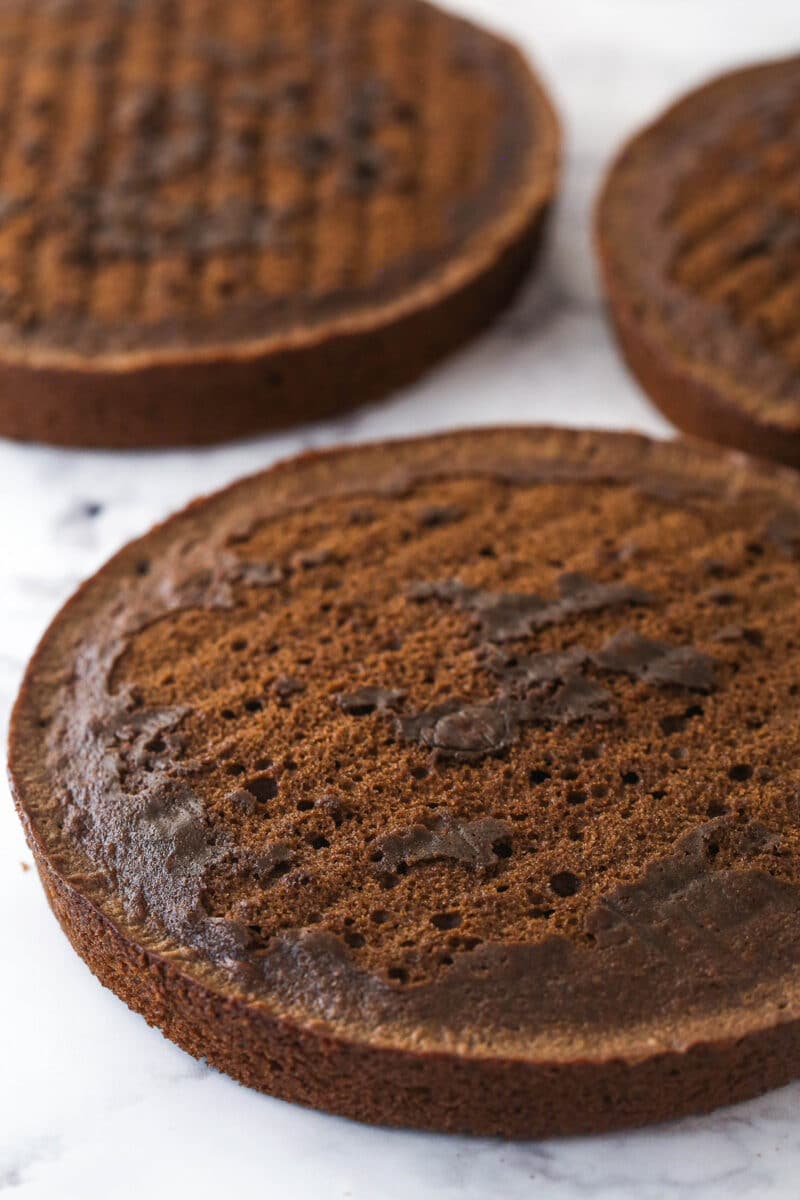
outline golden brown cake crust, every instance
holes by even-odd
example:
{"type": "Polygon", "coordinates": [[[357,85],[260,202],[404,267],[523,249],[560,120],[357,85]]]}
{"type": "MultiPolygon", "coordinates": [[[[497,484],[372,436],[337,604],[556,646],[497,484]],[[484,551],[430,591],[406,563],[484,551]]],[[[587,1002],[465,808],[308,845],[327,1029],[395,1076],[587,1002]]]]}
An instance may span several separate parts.
{"type": "Polygon", "coordinates": [[[126,446],[209,441],[332,414],[403,384],[478,331],[507,302],[530,262],[556,181],[559,135],[548,97],[519,52],[507,42],[419,0],[104,0],[8,0],[0,12],[0,108],[5,131],[0,147],[4,184],[0,202],[0,434],[70,444],[126,446]]]}
{"type": "Polygon", "coordinates": [[[660,444],[630,435],[523,429],[480,431],[303,456],[198,503],[126,548],[74,596],[48,631],[28,670],[12,721],[10,766],[15,798],[52,907],[72,942],[99,978],[178,1043],[252,1086],[307,1104],[378,1122],[523,1136],[605,1129],[710,1108],[785,1082],[800,1070],[797,852],[796,605],[800,543],[800,485],[795,476],[688,443],[660,444]]]}
{"type": "Polygon", "coordinates": [[[794,201],[800,105],[800,57],[753,66],[721,76],[685,96],[624,146],[609,172],[597,207],[597,243],[611,316],[626,360],[656,404],[684,431],[795,466],[800,465],[800,327],[797,322],[799,249],[794,201]]]}

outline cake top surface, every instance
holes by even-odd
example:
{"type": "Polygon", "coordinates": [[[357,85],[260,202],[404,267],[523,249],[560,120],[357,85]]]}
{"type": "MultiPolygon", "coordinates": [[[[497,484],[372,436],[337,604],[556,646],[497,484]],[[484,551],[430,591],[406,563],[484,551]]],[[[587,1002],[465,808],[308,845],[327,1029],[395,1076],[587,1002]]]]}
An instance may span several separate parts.
{"type": "Polygon", "coordinates": [[[556,153],[555,120],[542,90],[517,51],[507,43],[420,0],[5,0],[0,9],[0,107],[3,186],[0,196],[0,353],[43,359],[56,354],[89,359],[139,353],[170,354],[314,335],[315,329],[398,304],[519,232],[505,228],[550,194],[556,153]]]}
{"type": "Polygon", "coordinates": [[[795,476],[683,442],[662,445],[635,436],[535,429],[483,431],[351,449],[294,460],[198,503],[123,550],[61,611],[29,669],[12,729],[11,778],[31,834],[58,872],[111,916],[130,937],[222,989],[296,1019],[320,1021],[346,1035],[482,1054],[601,1054],[670,1045],[796,1007],[800,735],[796,718],[800,486],[795,476]]]}
{"type": "Polygon", "coordinates": [[[771,426],[800,428],[800,227],[795,196],[800,160],[800,57],[732,72],[687,95],[626,146],[610,173],[599,211],[601,243],[614,288],[625,290],[633,318],[662,350],[684,361],[698,380],[709,383],[748,414],[771,426]]]}

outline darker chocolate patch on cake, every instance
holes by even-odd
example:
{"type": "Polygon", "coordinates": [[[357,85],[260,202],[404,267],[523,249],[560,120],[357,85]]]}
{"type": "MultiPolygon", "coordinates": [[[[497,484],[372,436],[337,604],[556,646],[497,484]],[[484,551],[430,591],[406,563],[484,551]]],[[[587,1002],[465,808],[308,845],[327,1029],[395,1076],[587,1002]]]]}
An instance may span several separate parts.
{"type": "MultiPolygon", "coordinates": [[[[620,631],[596,654],[581,646],[530,655],[517,655],[495,648],[498,626],[492,623],[483,629],[489,643],[478,648],[478,659],[504,682],[500,695],[480,705],[454,699],[429,711],[397,718],[396,727],[402,741],[416,741],[434,751],[435,759],[457,761],[478,761],[482,756],[502,754],[518,737],[524,724],[549,725],[611,720],[618,714],[613,696],[603,686],[585,677],[584,670],[589,664],[611,673],[623,673],[657,687],[677,687],[700,692],[711,692],[715,685],[713,661],[708,655],[693,648],[652,641],[630,631],[620,631]]],[[[642,602],[643,591],[637,588],[588,585],[584,576],[572,576],[562,588],[568,604],[576,599],[578,612],[593,611],[608,604],[642,602]]],[[[410,597],[422,601],[433,598],[471,607],[479,594],[454,580],[442,583],[415,585],[410,597]]],[[[515,598],[515,614],[522,614],[534,598],[515,598]]],[[[504,634],[509,630],[508,605],[500,626],[504,634]]],[[[530,611],[521,619],[530,620],[530,611]]]]}
{"type": "Polygon", "coordinates": [[[237,562],[228,575],[232,582],[259,587],[267,587],[274,586],[282,582],[285,577],[284,572],[278,565],[271,563],[245,562],[237,562]]]}
{"type": "Polygon", "coordinates": [[[418,520],[420,525],[425,528],[435,528],[456,523],[462,520],[464,516],[464,510],[455,505],[428,505],[418,511],[418,520]]]}
{"type": "Polygon", "coordinates": [[[511,700],[499,699],[485,704],[472,704],[455,700],[421,713],[397,718],[396,728],[401,740],[418,743],[433,751],[435,760],[474,762],[488,755],[501,754],[515,741],[519,734],[521,713],[520,706],[511,700]]]}
{"type": "Polygon", "coordinates": [[[664,687],[672,686],[705,693],[711,692],[715,686],[713,660],[706,654],[688,646],[671,646],[664,642],[650,640],[630,631],[623,630],[614,636],[595,657],[596,664],[606,671],[623,673],[655,686],[664,687]]]}
{"type": "Polygon", "coordinates": [[[549,601],[536,594],[498,593],[467,587],[457,580],[414,584],[408,591],[409,598],[418,602],[433,600],[449,603],[474,614],[483,635],[492,642],[501,642],[529,637],[535,630],[561,623],[572,616],[630,605],[646,605],[652,601],[647,593],[639,587],[623,583],[603,583],[592,580],[580,571],[562,574],[557,581],[559,599],[549,601]]]}
{"type": "Polygon", "coordinates": [[[378,873],[404,873],[408,868],[445,859],[476,869],[488,869],[507,857],[512,844],[512,829],[504,822],[489,817],[464,823],[448,813],[425,824],[418,824],[386,834],[375,842],[371,859],[378,873]]]}
{"type": "Polygon", "coordinates": [[[764,530],[764,536],[788,556],[797,557],[800,552],[800,509],[790,508],[784,508],[771,517],[764,530]]]}
{"type": "MultiPolygon", "coordinates": [[[[327,1011],[331,993],[367,1021],[444,1025],[466,1037],[474,1029],[551,1031],[584,1023],[601,1026],[609,1033],[652,1018],[652,995],[658,995],[660,1019],[721,1011],[781,977],[788,964],[800,965],[800,951],[794,931],[800,914],[800,888],[770,876],[755,864],[777,849],[776,836],[760,825],[722,819],[696,827],[680,840],[672,853],[652,862],[637,881],[616,887],[600,897],[587,913],[582,940],[550,935],[535,944],[503,943],[478,945],[459,958],[448,974],[435,983],[412,986],[394,975],[386,983],[371,977],[349,961],[344,945],[328,935],[298,931],[276,942],[262,966],[270,985],[296,992],[320,1014],[327,1011]]],[[[416,827],[389,844],[398,867],[421,845],[426,855],[435,844],[428,830],[416,827]]],[[[571,895],[581,882],[567,871],[554,878],[558,894],[571,895]]]]}
{"type": "Polygon", "coordinates": [[[276,696],[281,704],[287,705],[293,697],[300,695],[306,690],[306,684],[300,679],[290,676],[281,676],[272,682],[271,689],[272,693],[276,696]]]}
{"type": "Polygon", "coordinates": [[[247,856],[245,863],[246,868],[253,873],[262,886],[287,873],[291,866],[294,858],[291,847],[284,843],[275,843],[262,850],[256,851],[247,856]]]}
{"type": "Polygon", "coordinates": [[[607,690],[596,683],[586,679],[579,675],[571,675],[559,686],[551,696],[533,701],[530,707],[530,719],[544,723],[550,722],[568,724],[592,720],[599,721],[608,721],[617,714],[613,698],[607,690]]]}
{"type": "Polygon", "coordinates": [[[591,659],[591,653],[581,646],[574,646],[562,651],[544,652],[531,655],[515,655],[492,647],[483,648],[479,653],[481,658],[491,670],[510,684],[535,686],[560,682],[573,678],[591,659]]]}
{"type": "Polygon", "coordinates": [[[402,691],[374,686],[365,686],[352,693],[338,694],[335,698],[340,710],[351,716],[365,716],[380,710],[395,708],[405,695],[402,691]]]}

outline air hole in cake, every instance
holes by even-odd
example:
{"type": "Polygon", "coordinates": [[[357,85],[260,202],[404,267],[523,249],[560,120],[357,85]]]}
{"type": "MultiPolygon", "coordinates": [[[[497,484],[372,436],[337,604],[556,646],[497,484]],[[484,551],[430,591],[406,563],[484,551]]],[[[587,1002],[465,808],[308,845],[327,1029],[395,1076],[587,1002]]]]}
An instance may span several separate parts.
{"type": "Polygon", "coordinates": [[[564,898],[572,896],[576,894],[580,888],[581,882],[579,878],[571,872],[567,871],[563,871],[555,874],[550,878],[550,888],[557,895],[564,898]]]}
{"type": "Polygon", "coordinates": [[[751,765],[743,763],[733,765],[729,768],[728,775],[730,779],[736,782],[744,782],[750,780],[753,774],[753,769],[751,765]]]}
{"type": "Polygon", "coordinates": [[[541,769],[534,769],[529,772],[529,783],[533,786],[537,786],[549,780],[551,777],[550,773],[541,769]]]}
{"type": "Polygon", "coordinates": [[[399,101],[394,105],[393,113],[395,120],[401,123],[408,124],[413,124],[418,120],[419,114],[417,107],[411,101],[399,101]]]}
{"type": "Polygon", "coordinates": [[[267,775],[253,777],[246,783],[245,788],[258,802],[265,803],[274,798],[278,795],[278,784],[274,777],[267,775]]]}
{"type": "Polygon", "coordinates": [[[586,791],[580,790],[572,790],[567,793],[566,799],[568,804],[573,805],[583,805],[588,799],[586,791]]]}
{"type": "Polygon", "coordinates": [[[457,912],[450,911],[435,914],[431,919],[431,924],[438,929],[443,930],[447,930],[457,928],[461,922],[461,915],[457,912]]]}

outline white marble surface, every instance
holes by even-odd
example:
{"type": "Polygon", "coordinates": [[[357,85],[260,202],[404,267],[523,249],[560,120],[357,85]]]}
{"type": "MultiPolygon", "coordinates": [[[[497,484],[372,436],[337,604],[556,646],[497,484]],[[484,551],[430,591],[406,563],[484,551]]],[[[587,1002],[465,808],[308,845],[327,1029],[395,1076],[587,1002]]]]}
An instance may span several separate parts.
{"type": "MultiPolygon", "coordinates": [[[[516,1145],[368,1129],[252,1094],[178,1051],[98,985],[61,936],[46,906],[4,786],[0,783],[0,1006],[0,1188],[24,1200],[119,1197],[264,1195],[301,1200],[429,1200],[537,1197],[541,1200],[671,1200],[692,1195],[710,1200],[744,1197],[796,1200],[800,1193],[800,1085],[710,1117],[615,1137],[516,1145]]],[[[598,302],[588,238],[588,211],[603,163],[620,138],[676,93],[711,71],[759,56],[789,52],[798,32],[796,0],[461,0],[461,8],[504,29],[527,45],[550,83],[564,117],[568,144],[563,196],[542,273],[516,309],[487,337],[419,385],[380,408],[297,433],[204,452],[124,455],[61,452],[0,443],[0,724],[4,725],[26,659],[56,608],[113,550],[190,497],[303,447],[452,426],[504,421],[548,421],[668,432],[616,360],[598,302]]]]}

